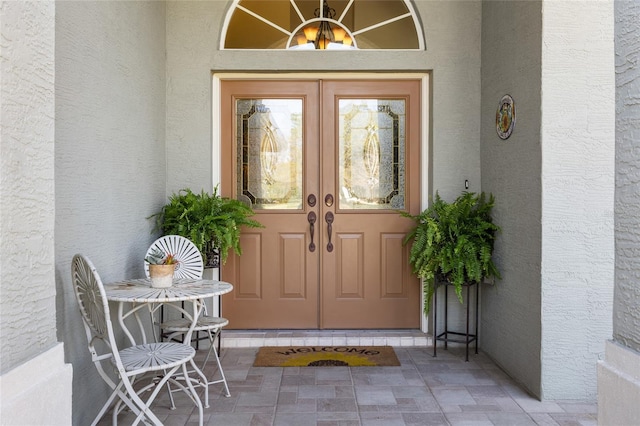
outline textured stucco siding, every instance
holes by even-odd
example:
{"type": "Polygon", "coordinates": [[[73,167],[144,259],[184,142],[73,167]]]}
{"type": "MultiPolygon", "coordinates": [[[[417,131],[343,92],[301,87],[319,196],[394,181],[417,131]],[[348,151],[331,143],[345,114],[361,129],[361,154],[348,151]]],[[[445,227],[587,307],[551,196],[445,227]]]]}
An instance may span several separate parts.
{"type": "Polygon", "coordinates": [[[640,156],[639,152],[640,142],[640,3],[636,1],[616,1],[614,11],[615,15],[616,125],[615,256],[615,285],[613,307],[613,340],[606,342],[606,358],[598,363],[598,425],[640,425],[640,328],[640,156]]]}
{"type": "Polygon", "coordinates": [[[65,343],[65,357],[74,367],[74,424],[89,424],[106,398],[108,388],[99,377],[88,353],[86,338],[72,288],[70,270],[71,257],[76,253],[83,253],[93,261],[104,282],[144,276],[143,263],[144,254],[155,236],[151,234],[153,223],[147,217],[159,210],[166,201],[165,110],[165,4],[161,2],[64,1],[56,3],[56,165],[55,169],[56,215],[56,276],[58,295],[56,306],[59,336],[65,343]]]}
{"type": "Polygon", "coordinates": [[[618,1],[616,5],[616,103],[616,165],[617,169],[616,178],[616,284],[614,300],[613,336],[616,341],[640,353],[640,155],[640,3],[632,1],[618,1]]]}
{"type": "Polygon", "coordinates": [[[54,81],[54,20],[55,6],[53,2],[26,2],[4,1],[0,3],[0,143],[0,276],[0,375],[53,347],[56,343],[54,260],[54,81]]]}
{"type": "Polygon", "coordinates": [[[612,334],[611,316],[614,278],[613,211],[615,128],[613,33],[613,1],[590,1],[578,2],[544,1],[542,11],[542,115],[541,130],[542,152],[542,230],[541,295],[542,332],[541,349],[542,373],[542,397],[546,399],[596,399],[596,362],[604,355],[604,343],[612,334]]]}
{"type": "Polygon", "coordinates": [[[502,275],[495,286],[484,285],[482,289],[481,349],[490,356],[508,373],[534,394],[539,396],[541,368],[540,357],[541,323],[540,315],[541,209],[542,200],[540,183],[541,169],[540,123],[541,17],[541,1],[516,2],[510,1],[485,1],[483,5],[482,52],[482,141],[481,151],[482,190],[495,195],[494,221],[502,228],[495,246],[494,259],[502,275]],[[498,137],[495,125],[495,116],[499,101],[507,93],[514,98],[516,109],[516,125],[511,137],[504,141],[498,137]]]}
{"type": "Polygon", "coordinates": [[[220,31],[232,1],[185,2],[167,2],[167,113],[168,193],[187,187],[197,190],[201,188],[210,189],[215,180],[213,164],[219,161],[218,152],[212,151],[212,133],[216,131],[217,122],[212,124],[212,72],[308,72],[317,75],[328,72],[397,71],[432,72],[433,98],[432,137],[431,146],[422,147],[432,152],[432,170],[424,171],[432,176],[431,187],[450,199],[464,190],[464,180],[469,179],[471,190],[480,190],[479,142],[480,120],[480,45],[481,1],[436,1],[416,0],[414,4],[425,31],[427,51],[349,51],[347,60],[344,52],[303,52],[219,50],[220,31]]]}

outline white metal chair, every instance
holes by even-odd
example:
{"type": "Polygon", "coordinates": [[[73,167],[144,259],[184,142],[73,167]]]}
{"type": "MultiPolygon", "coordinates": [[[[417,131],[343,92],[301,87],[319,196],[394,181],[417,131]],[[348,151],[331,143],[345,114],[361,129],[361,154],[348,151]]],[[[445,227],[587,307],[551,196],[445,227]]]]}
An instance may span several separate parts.
{"type": "Polygon", "coordinates": [[[141,421],[158,425],[163,425],[150,408],[160,389],[170,380],[191,398],[199,409],[199,425],[203,424],[203,410],[201,402],[188,375],[187,364],[195,357],[195,349],[188,345],[172,342],[151,343],[132,346],[119,350],[113,331],[108,302],[102,282],[94,266],[88,258],[80,254],[73,256],[71,268],[73,288],[83,320],[88,342],[88,348],[100,376],[113,391],[91,424],[95,426],[111,406],[115,399],[119,398],[113,409],[113,425],[117,424],[117,417],[123,408],[123,403],[137,416],[133,424],[137,424],[141,421]],[[146,373],[152,373],[148,384],[134,388],[134,381],[141,380],[146,373]],[[109,363],[118,378],[114,380],[107,372],[110,368],[105,368],[104,362],[109,363]],[[186,386],[172,378],[177,374],[181,370],[181,376],[186,386]],[[151,395],[143,401],[142,394],[151,390],[151,395]]]}
{"type": "MultiPolygon", "coordinates": [[[[202,256],[192,241],[184,237],[176,235],[167,235],[157,239],[148,249],[147,255],[157,248],[167,254],[173,254],[179,263],[173,276],[177,278],[185,278],[198,279],[202,278],[204,268],[202,256]]],[[[214,355],[221,378],[208,381],[207,385],[223,383],[226,397],[230,397],[230,392],[221,364],[218,352],[215,347],[216,339],[220,342],[222,328],[229,324],[227,318],[210,316],[205,309],[204,313],[199,318],[193,331],[197,337],[201,331],[206,333],[210,344],[208,352],[202,365],[203,372],[212,354],[214,355]]],[[[175,337],[186,334],[192,324],[188,318],[174,318],[166,320],[161,317],[160,328],[161,336],[168,337],[170,341],[175,337]]],[[[148,278],[148,264],[145,260],[145,271],[148,278]]]]}
{"type": "MultiPolygon", "coordinates": [[[[174,279],[201,279],[203,275],[204,266],[201,254],[192,241],[184,237],[177,235],[166,235],[155,240],[149,247],[145,256],[144,267],[146,277],[150,278],[149,264],[146,260],[150,254],[158,250],[166,255],[169,254],[173,255],[177,262],[174,272],[174,279]]],[[[166,337],[164,328],[161,325],[164,321],[164,309],[161,308],[160,315],[160,338],[166,337]]],[[[199,341],[199,333],[195,333],[196,337],[196,341],[199,341]]],[[[185,319],[184,324],[188,323],[185,319]]]]}
{"type": "MultiPolygon", "coordinates": [[[[155,240],[148,249],[145,258],[155,250],[159,250],[166,254],[173,254],[178,262],[175,269],[174,278],[180,279],[184,278],[189,279],[202,279],[204,267],[202,256],[192,241],[184,237],[177,235],[166,235],[155,240]]],[[[144,261],[145,275],[149,278],[149,263],[144,261]]]]}

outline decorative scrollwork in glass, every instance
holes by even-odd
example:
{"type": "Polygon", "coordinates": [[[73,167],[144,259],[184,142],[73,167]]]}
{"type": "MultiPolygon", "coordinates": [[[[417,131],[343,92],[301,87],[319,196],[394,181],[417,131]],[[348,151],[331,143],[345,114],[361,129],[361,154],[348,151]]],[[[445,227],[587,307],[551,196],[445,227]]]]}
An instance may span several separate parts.
{"type": "Polygon", "coordinates": [[[341,99],[339,103],[339,149],[340,209],[404,209],[405,173],[405,100],[341,99]]]}

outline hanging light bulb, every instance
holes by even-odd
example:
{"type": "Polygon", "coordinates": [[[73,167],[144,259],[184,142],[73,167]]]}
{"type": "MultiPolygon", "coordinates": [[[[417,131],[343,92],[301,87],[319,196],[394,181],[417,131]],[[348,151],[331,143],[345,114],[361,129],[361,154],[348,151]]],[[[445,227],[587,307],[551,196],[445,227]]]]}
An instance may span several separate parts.
{"type": "Polygon", "coordinates": [[[305,36],[308,41],[315,41],[317,35],[319,30],[319,28],[314,26],[308,26],[303,29],[305,36]]]}
{"type": "Polygon", "coordinates": [[[334,28],[333,29],[333,34],[335,43],[336,42],[343,42],[344,39],[346,35],[346,31],[342,28],[338,27],[334,28]]]}

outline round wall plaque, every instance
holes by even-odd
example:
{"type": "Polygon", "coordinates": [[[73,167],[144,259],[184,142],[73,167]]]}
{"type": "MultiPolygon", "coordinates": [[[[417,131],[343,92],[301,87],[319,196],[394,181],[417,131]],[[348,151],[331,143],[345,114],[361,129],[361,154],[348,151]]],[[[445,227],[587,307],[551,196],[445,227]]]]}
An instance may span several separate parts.
{"type": "Polygon", "coordinates": [[[516,119],[516,111],[513,98],[507,94],[501,98],[496,114],[496,130],[499,137],[503,140],[509,138],[515,125],[516,119]]]}

